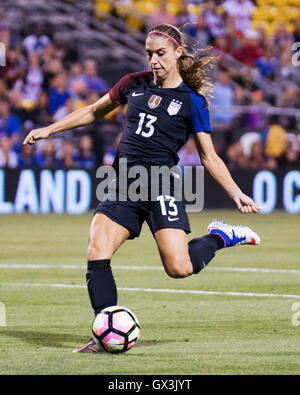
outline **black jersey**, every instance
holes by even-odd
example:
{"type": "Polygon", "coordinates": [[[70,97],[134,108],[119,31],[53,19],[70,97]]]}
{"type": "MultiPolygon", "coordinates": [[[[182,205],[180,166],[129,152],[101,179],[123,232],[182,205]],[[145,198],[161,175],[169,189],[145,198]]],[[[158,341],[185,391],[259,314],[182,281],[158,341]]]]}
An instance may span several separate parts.
{"type": "Polygon", "coordinates": [[[114,166],[116,166],[120,158],[127,158],[128,166],[136,164],[165,166],[172,167],[178,163],[177,152],[186,142],[190,133],[210,132],[209,114],[204,97],[191,89],[183,82],[176,88],[158,88],[154,83],[152,72],[141,72],[126,75],[110,89],[109,94],[112,101],[118,104],[127,104],[127,108],[125,128],[118,149],[114,166]]]}

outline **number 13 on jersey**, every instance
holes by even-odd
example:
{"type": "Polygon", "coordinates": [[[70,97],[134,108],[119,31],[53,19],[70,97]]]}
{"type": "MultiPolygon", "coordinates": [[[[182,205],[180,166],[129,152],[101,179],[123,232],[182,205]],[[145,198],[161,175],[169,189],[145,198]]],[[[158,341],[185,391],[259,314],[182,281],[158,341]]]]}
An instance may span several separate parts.
{"type": "Polygon", "coordinates": [[[157,117],[149,114],[143,113],[139,113],[140,121],[139,119],[139,124],[137,130],[134,132],[137,134],[147,138],[152,136],[154,132],[154,127],[153,125],[154,123],[157,119],[157,117]],[[147,127],[148,131],[144,131],[142,130],[145,122],[146,122],[145,127],[146,129],[147,127]]]}

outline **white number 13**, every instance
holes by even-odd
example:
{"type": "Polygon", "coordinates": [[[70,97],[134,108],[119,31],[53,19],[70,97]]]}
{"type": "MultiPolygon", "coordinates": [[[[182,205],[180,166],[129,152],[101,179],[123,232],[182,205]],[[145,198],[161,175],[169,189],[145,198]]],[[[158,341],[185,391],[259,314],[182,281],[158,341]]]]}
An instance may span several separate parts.
{"type": "Polygon", "coordinates": [[[143,113],[140,113],[139,115],[140,119],[138,127],[136,131],[135,132],[136,134],[140,134],[144,137],[148,137],[147,138],[152,136],[154,132],[154,128],[153,123],[158,119],[156,118],[158,117],[143,113]],[[144,126],[150,130],[148,132],[142,131],[143,126],[145,119],[149,121],[144,126]]]}
{"type": "Polygon", "coordinates": [[[157,197],[157,199],[160,203],[161,211],[163,216],[166,216],[167,214],[171,216],[177,216],[178,214],[178,210],[175,202],[175,198],[171,196],[165,195],[166,196],[161,195],[157,197]],[[167,211],[166,204],[166,202],[167,200],[170,210],[167,211]]]}

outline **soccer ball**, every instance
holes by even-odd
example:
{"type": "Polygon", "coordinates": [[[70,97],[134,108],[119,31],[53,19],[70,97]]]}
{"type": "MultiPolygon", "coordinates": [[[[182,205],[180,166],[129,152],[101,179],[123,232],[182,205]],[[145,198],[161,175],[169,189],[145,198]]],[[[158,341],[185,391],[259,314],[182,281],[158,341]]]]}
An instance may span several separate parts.
{"type": "Polygon", "coordinates": [[[140,335],[140,326],[137,318],[131,310],[125,307],[119,306],[112,306],[102,310],[96,317],[93,324],[92,329],[94,340],[107,351],[112,353],[129,351],[137,342],[140,335]]]}

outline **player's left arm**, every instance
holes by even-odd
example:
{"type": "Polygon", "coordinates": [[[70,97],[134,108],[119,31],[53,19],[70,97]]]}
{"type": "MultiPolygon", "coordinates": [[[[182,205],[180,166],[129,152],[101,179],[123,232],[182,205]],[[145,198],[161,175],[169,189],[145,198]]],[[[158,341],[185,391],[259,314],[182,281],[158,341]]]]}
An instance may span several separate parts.
{"type": "Polygon", "coordinates": [[[96,102],[90,105],[87,105],[72,112],[60,120],[46,127],[41,128],[32,130],[26,137],[23,144],[28,144],[33,145],[38,140],[47,138],[57,133],[83,126],[85,126],[104,116],[116,108],[119,105],[112,101],[108,93],[107,93],[96,102]]]}
{"type": "Polygon", "coordinates": [[[195,133],[195,141],[202,164],[210,174],[223,188],[236,204],[240,212],[245,213],[257,213],[260,209],[249,196],[245,195],[240,189],[231,176],[230,173],[222,159],[218,156],[214,148],[210,133],[204,132],[195,133]]]}

